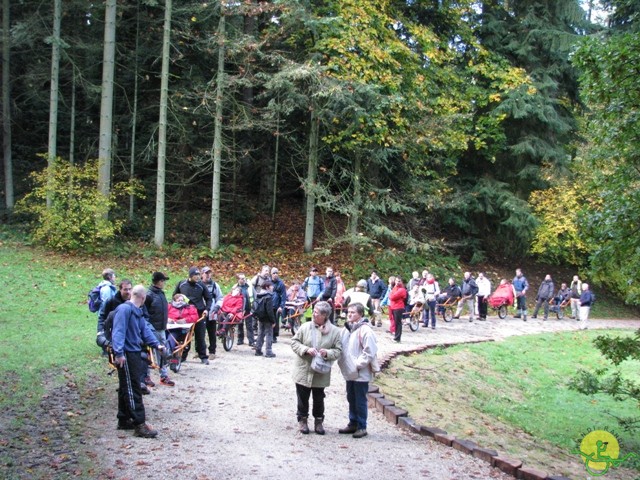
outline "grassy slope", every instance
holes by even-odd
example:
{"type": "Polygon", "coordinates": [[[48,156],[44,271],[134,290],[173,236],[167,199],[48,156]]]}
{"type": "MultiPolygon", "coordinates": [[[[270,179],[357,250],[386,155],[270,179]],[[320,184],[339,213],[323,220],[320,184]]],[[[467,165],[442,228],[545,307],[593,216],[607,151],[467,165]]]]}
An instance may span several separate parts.
{"type": "MultiPolygon", "coordinates": [[[[580,439],[593,428],[615,432],[628,451],[640,452],[640,438],[620,430],[610,412],[619,416],[638,415],[637,404],[631,401],[617,402],[604,395],[588,397],[569,390],[566,384],[578,367],[591,370],[608,365],[606,361],[592,345],[593,338],[602,332],[588,331],[511,338],[503,342],[457,347],[398,358],[377,380],[383,391],[409,411],[411,416],[422,424],[438,426],[458,436],[469,438],[482,445],[524,460],[527,464],[579,478],[585,473],[578,456],[570,454],[580,439]]],[[[640,381],[640,361],[628,361],[621,367],[625,374],[640,381]]],[[[638,473],[618,473],[610,478],[636,478],[638,473]]],[[[632,332],[616,332],[612,334],[630,335],[632,332]]]]}

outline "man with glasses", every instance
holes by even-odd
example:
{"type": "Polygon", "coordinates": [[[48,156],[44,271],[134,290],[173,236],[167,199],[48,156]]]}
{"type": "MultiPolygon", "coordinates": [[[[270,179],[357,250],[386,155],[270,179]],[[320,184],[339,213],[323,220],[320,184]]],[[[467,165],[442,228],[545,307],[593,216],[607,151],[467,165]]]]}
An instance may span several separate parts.
{"type": "Polygon", "coordinates": [[[355,438],[361,438],[367,435],[367,419],[368,415],[367,396],[369,383],[373,378],[373,374],[380,370],[377,360],[377,344],[376,339],[368,319],[364,317],[365,309],[364,305],[360,303],[353,303],[348,307],[347,320],[341,334],[342,354],[338,362],[342,373],[346,381],[346,391],[349,408],[349,423],[345,428],[339,429],[339,434],[351,434],[355,438]]]}

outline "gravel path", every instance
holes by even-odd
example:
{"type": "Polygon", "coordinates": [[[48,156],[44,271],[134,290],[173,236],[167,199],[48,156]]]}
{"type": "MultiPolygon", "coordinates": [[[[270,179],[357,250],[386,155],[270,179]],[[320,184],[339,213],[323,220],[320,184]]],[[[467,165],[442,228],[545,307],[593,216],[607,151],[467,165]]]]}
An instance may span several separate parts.
{"type": "MultiPolygon", "coordinates": [[[[148,420],[160,433],[156,440],[134,438],[130,432],[116,431],[116,380],[108,397],[113,401],[104,407],[105,414],[94,419],[90,434],[96,454],[96,474],[102,478],[144,478],[229,479],[233,478],[286,479],[302,476],[309,478],[328,476],[338,479],[387,479],[421,478],[444,479],[513,479],[486,463],[430,440],[404,431],[390,424],[377,412],[370,410],[368,430],[370,436],[358,440],[336,432],[348,422],[344,382],[337,366],[333,370],[331,387],[326,389],[326,435],[302,435],[297,431],[295,389],[291,377],[292,352],[289,333],[282,333],[274,349],[277,359],[257,358],[246,344],[226,352],[218,345],[218,356],[208,367],[190,359],[174,377],[176,387],[155,386],[151,395],[145,396],[148,420]]],[[[524,322],[509,317],[503,321],[492,317],[487,322],[456,320],[449,324],[441,322],[436,330],[420,328],[418,332],[405,331],[401,344],[395,344],[386,332],[388,323],[377,329],[381,356],[395,350],[410,350],[419,346],[505,338],[509,336],[577,329],[577,322],[568,319],[524,322]]],[[[591,321],[591,328],[640,328],[640,321],[591,321]]]]}

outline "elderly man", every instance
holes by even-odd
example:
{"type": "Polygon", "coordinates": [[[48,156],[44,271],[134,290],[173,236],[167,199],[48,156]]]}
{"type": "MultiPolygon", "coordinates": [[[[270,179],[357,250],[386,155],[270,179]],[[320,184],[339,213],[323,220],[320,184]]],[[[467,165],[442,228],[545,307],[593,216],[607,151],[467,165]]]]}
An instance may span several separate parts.
{"type": "Polygon", "coordinates": [[[156,437],[158,432],[146,424],[146,416],[139,379],[144,370],[141,354],[141,347],[143,343],[152,347],[164,350],[164,346],[159,343],[145,317],[142,309],[146,298],[146,288],[142,285],[136,285],[131,291],[131,299],[116,308],[113,324],[112,337],[112,345],[119,378],[118,403],[118,429],[125,430],[135,430],[134,435],[148,439],[156,437]]]}
{"type": "Polygon", "coordinates": [[[461,288],[461,292],[462,296],[458,302],[457,310],[454,316],[455,320],[459,318],[463,308],[466,305],[469,311],[469,322],[473,322],[475,315],[475,297],[478,292],[478,288],[476,283],[470,272],[465,272],[461,288]]]}
{"type": "Polygon", "coordinates": [[[337,362],[346,381],[346,391],[349,408],[349,424],[344,428],[338,430],[340,434],[351,434],[355,438],[361,438],[367,435],[367,419],[368,415],[367,396],[369,383],[373,378],[373,373],[380,370],[377,360],[377,346],[376,339],[369,322],[364,316],[365,306],[360,303],[351,303],[347,311],[347,320],[341,334],[342,355],[337,362]]]}
{"type": "Polygon", "coordinates": [[[547,321],[549,310],[549,301],[554,297],[554,293],[555,287],[551,277],[548,273],[540,286],[537,294],[536,303],[533,314],[531,318],[536,320],[539,309],[543,305],[544,316],[543,320],[547,321]]]}

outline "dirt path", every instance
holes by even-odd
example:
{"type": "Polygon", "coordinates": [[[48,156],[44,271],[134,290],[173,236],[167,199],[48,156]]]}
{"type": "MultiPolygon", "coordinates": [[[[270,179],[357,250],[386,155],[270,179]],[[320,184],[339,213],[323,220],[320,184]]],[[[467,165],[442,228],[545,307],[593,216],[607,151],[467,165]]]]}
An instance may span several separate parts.
{"type": "MultiPolygon", "coordinates": [[[[368,437],[358,440],[336,433],[348,421],[344,382],[336,366],[333,371],[331,387],[326,389],[326,435],[302,435],[297,432],[295,388],[291,379],[291,361],[290,334],[284,333],[274,348],[276,359],[258,358],[248,346],[235,346],[231,352],[224,352],[218,344],[218,356],[208,367],[190,359],[174,378],[178,384],[174,388],[158,386],[145,399],[149,422],[161,432],[156,440],[137,439],[128,432],[116,431],[116,381],[107,396],[112,404],[102,405],[105,415],[89,414],[90,435],[96,460],[95,477],[124,479],[176,477],[190,479],[220,479],[243,478],[273,479],[329,476],[339,479],[382,479],[419,478],[448,479],[512,479],[484,462],[432,441],[403,431],[388,423],[379,413],[370,411],[368,437]]],[[[486,322],[455,320],[450,324],[440,323],[436,330],[420,328],[418,332],[405,332],[402,344],[395,344],[385,332],[387,324],[377,330],[381,355],[396,350],[410,350],[419,346],[505,338],[509,336],[577,329],[577,322],[570,320],[528,321],[493,318],[486,322]]],[[[592,321],[591,328],[640,328],[640,321],[610,321],[592,321]]]]}

